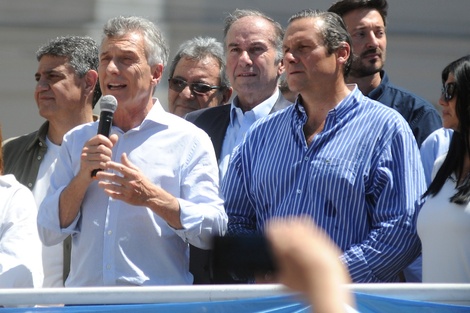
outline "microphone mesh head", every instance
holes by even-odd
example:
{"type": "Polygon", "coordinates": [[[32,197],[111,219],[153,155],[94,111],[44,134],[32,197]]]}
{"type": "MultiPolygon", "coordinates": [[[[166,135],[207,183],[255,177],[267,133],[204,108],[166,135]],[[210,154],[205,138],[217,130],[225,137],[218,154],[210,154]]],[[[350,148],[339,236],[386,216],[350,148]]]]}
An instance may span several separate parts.
{"type": "Polygon", "coordinates": [[[101,111],[109,111],[114,113],[118,105],[117,100],[113,95],[106,95],[102,97],[100,101],[100,107],[101,111]]]}

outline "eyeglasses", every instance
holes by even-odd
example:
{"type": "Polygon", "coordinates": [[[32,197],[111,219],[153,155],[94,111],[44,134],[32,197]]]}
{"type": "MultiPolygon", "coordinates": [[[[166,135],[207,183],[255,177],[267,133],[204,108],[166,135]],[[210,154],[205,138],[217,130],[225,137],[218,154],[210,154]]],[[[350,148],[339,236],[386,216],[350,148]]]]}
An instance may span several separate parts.
{"type": "Polygon", "coordinates": [[[169,84],[169,88],[177,92],[183,91],[188,85],[192,93],[194,93],[200,95],[204,95],[212,90],[216,89],[220,89],[223,87],[221,86],[213,86],[203,83],[189,83],[184,80],[177,78],[170,78],[169,80],[168,78],[169,84]]]}
{"type": "Polygon", "coordinates": [[[441,93],[445,100],[445,101],[449,101],[454,97],[456,89],[456,83],[451,82],[444,85],[441,90],[441,93]]]}

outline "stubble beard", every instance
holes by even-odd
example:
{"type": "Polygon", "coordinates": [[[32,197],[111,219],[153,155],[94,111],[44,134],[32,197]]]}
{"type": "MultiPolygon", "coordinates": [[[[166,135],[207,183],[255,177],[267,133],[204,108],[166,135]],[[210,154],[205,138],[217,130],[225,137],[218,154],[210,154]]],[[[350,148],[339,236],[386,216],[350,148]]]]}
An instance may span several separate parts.
{"type": "Polygon", "coordinates": [[[385,55],[383,52],[380,59],[376,61],[364,60],[362,56],[355,55],[352,63],[350,72],[350,76],[358,78],[362,78],[375,75],[377,73],[378,73],[383,69],[385,61],[385,55]]]}

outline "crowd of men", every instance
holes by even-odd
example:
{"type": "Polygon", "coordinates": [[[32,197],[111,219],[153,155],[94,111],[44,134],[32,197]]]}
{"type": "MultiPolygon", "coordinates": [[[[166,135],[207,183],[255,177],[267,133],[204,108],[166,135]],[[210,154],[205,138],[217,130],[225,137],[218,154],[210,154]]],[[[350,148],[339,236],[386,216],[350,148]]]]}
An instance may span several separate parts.
{"type": "Polygon", "coordinates": [[[41,241],[43,283],[33,282],[30,287],[61,287],[276,282],[276,277],[266,272],[254,272],[247,276],[236,272],[214,273],[211,261],[211,243],[215,236],[247,236],[263,234],[273,220],[306,217],[320,227],[339,249],[338,259],[354,283],[420,281],[420,267],[407,268],[420,257],[421,244],[416,232],[416,221],[427,188],[419,149],[423,141],[434,131],[442,127],[441,118],[433,105],[404,88],[393,85],[385,71],[387,0],[342,0],[333,4],[328,11],[304,10],[292,15],[285,30],[279,23],[260,11],[237,9],[226,16],[222,43],[211,37],[197,37],[182,43],[169,66],[168,77],[164,75],[170,51],[158,25],[142,17],[113,17],[105,23],[99,45],[90,37],[66,36],[54,39],[38,48],[35,97],[39,113],[46,121],[38,131],[3,141],[3,175],[13,174],[19,182],[30,189],[36,202],[38,235],[41,241]],[[112,95],[117,101],[109,136],[99,134],[99,123],[93,109],[102,95],[112,95]],[[168,99],[154,98],[155,89],[164,79],[169,81],[168,99]],[[160,104],[167,101],[168,113],[160,104]]]}

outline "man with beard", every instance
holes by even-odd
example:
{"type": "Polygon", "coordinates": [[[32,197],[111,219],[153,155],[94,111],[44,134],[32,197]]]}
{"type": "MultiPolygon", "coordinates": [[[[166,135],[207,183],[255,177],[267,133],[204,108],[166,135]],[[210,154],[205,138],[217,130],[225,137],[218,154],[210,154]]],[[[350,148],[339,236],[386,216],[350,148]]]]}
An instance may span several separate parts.
{"type": "Polygon", "coordinates": [[[403,116],[410,126],[419,146],[433,131],[441,127],[442,123],[439,114],[432,104],[410,92],[402,88],[391,84],[387,75],[383,69],[386,57],[386,20],[388,5],[386,0],[342,0],[333,4],[328,11],[336,13],[341,16],[352,38],[353,51],[354,57],[350,73],[347,79],[347,83],[356,83],[363,94],[396,110],[403,116]]]}

